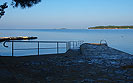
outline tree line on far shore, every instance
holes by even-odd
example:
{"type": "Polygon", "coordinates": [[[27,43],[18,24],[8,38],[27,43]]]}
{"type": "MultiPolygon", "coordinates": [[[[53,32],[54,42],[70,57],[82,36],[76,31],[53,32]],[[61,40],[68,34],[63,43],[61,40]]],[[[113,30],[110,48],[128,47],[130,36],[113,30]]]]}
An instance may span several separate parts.
{"type": "Polygon", "coordinates": [[[97,26],[95,27],[90,27],[87,29],[133,29],[133,26],[97,26]]]}

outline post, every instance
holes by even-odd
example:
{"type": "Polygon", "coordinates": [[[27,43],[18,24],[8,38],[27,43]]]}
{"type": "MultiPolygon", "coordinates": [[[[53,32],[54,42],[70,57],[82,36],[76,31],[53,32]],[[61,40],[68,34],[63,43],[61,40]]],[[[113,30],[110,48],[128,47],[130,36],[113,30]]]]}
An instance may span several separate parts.
{"type": "Polygon", "coordinates": [[[80,46],[80,41],[78,41],[78,46],[80,46]]]}
{"type": "Polygon", "coordinates": [[[59,50],[58,47],[59,49],[58,45],[58,41],[57,43],[57,55],[59,52],[59,50]]]}
{"type": "Polygon", "coordinates": [[[72,48],[71,43],[70,41],[69,43],[69,49],[71,49],[72,48]]]}
{"type": "Polygon", "coordinates": [[[66,42],[66,51],[70,50],[69,49],[69,42],[66,42]]]}
{"type": "Polygon", "coordinates": [[[71,42],[67,42],[67,50],[71,49],[71,42]]]}
{"type": "Polygon", "coordinates": [[[74,40],[73,42],[73,50],[74,48],[74,40]]]}
{"type": "Polygon", "coordinates": [[[14,56],[14,42],[12,40],[12,56],[14,56]]]}
{"type": "Polygon", "coordinates": [[[39,40],[38,42],[38,57],[39,55],[39,40]]]}
{"type": "Polygon", "coordinates": [[[68,41],[66,44],[66,52],[68,48],[68,41]]]}

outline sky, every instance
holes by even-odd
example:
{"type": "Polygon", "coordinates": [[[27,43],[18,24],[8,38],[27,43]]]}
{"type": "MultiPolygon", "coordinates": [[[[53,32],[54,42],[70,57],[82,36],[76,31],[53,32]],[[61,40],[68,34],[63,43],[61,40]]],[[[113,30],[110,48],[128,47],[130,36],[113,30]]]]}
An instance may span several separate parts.
{"type": "MultiPolygon", "coordinates": [[[[37,4],[30,8],[23,9],[19,7],[18,8],[14,8],[11,6],[8,7],[8,9],[6,9],[6,13],[0,20],[0,29],[55,29],[62,28],[81,29],[86,29],[91,26],[102,26],[115,25],[122,26],[133,25],[133,0],[43,0],[38,4],[37,4]]],[[[0,1],[0,4],[3,4],[4,0],[0,1]]],[[[4,1],[8,1],[8,4],[10,4],[9,1],[10,0],[6,0],[4,1]]]]}

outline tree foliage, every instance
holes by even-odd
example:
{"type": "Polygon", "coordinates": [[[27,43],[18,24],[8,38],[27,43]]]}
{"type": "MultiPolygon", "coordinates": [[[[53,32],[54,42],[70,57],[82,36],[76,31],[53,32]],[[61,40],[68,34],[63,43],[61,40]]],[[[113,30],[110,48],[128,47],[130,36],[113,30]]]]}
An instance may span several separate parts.
{"type": "Polygon", "coordinates": [[[2,4],[4,5],[0,5],[0,19],[5,13],[5,9],[8,8],[7,3],[2,4]]]}
{"type": "MultiPolygon", "coordinates": [[[[19,7],[20,5],[21,8],[32,7],[34,5],[39,3],[40,2],[42,1],[40,0],[12,0],[11,3],[11,4],[15,9],[15,7],[19,7]]],[[[1,5],[0,6],[0,19],[5,13],[5,9],[9,7],[8,6],[7,2],[6,2],[1,5]]]]}
{"type": "Polygon", "coordinates": [[[42,1],[40,0],[12,0],[12,4],[10,4],[14,7],[16,7],[20,6],[21,8],[32,7],[34,5],[39,3],[40,2],[42,1]]]}

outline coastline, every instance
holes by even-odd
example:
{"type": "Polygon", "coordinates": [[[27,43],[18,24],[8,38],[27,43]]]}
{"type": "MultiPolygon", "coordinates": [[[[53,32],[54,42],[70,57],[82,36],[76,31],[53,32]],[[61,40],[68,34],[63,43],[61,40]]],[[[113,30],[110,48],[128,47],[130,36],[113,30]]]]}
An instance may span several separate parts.
{"type": "Polygon", "coordinates": [[[133,29],[133,26],[97,26],[95,27],[88,27],[88,29],[133,29]]]}
{"type": "MultiPolygon", "coordinates": [[[[117,31],[117,28],[87,28],[90,29],[116,29],[117,31]]],[[[133,29],[133,28],[129,28],[129,29],[133,29]]],[[[124,28],[119,28],[122,29],[124,28]]],[[[127,29],[126,27],[125,29],[127,29]]]]}

